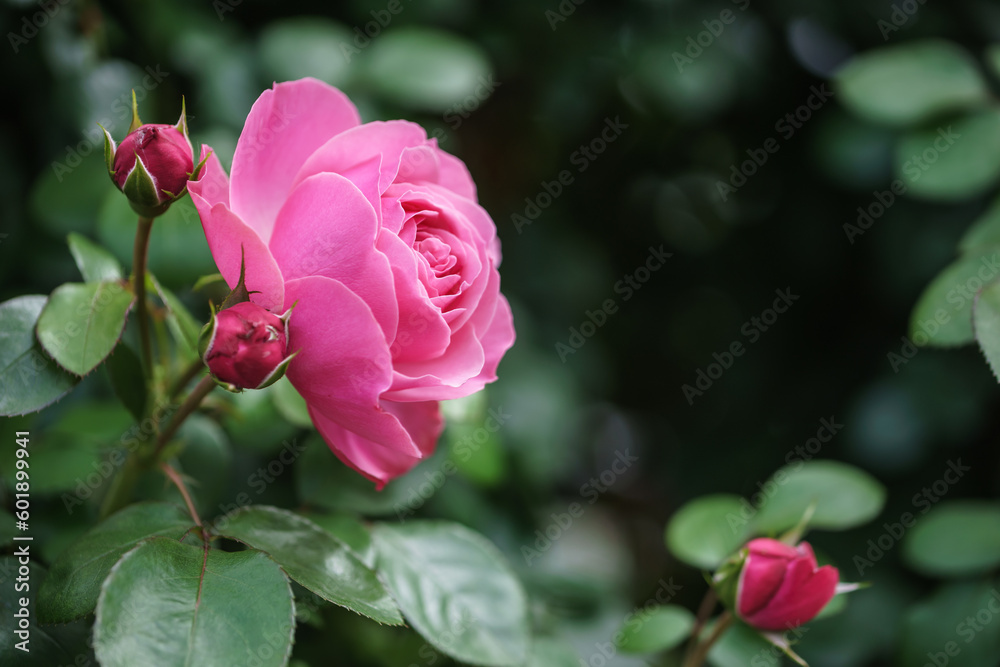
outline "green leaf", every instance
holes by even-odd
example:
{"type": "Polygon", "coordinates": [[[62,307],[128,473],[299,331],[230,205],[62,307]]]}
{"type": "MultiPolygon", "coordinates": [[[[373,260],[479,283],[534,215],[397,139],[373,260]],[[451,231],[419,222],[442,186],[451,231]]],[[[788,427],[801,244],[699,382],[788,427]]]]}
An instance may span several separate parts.
{"type": "MultiPolygon", "coordinates": [[[[760,665],[779,665],[782,653],[755,630],[740,621],[735,621],[711,649],[708,656],[708,662],[715,667],[746,667],[760,665]]],[[[710,633],[714,623],[706,627],[705,634],[710,633]]]]}
{"type": "MultiPolygon", "coordinates": [[[[69,512],[99,490],[111,477],[125,457],[120,450],[105,461],[105,456],[126,439],[127,430],[132,421],[127,411],[115,402],[104,403],[85,401],[75,405],[61,414],[60,419],[34,437],[31,446],[31,492],[39,494],[49,494],[73,491],[73,495],[62,495],[62,505],[69,512]]],[[[10,483],[14,482],[14,448],[0,448],[0,475],[10,483]]]]}
{"type": "Polygon", "coordinates": [[[995,611],[1000,600],[996,581],[972,581],[946,585],[940,588],[929,598],[911,606],[904,618],[897,642],[900,650],[897,664],[918,667],[928,664],[947,665],[951,667],[994,667],[1000,652],[1000,627],[995,611]],[[993,622],[985,622],[987,613],[993,622]]]}
{"type": "Polygon", "coordinates": [[[402,618],[395,604],[372,570],[367,567],[342,543],[308,519],[275,507],[257,506],[238,511],[216,525],[216,530],[221,534],[268,553],[292,579],[321,597],[379,622],[391,625],[402,625],[402,618]]]}
{"type": "Polygon", "coordinates": [[[165,503],[137,503],[124,508],[87,532],[54,563],[39,592],[39,617],[43,623],[65,623],[90,613],[97,603],[102,582],[122,555],[142,540],[155,536],[179,538],[194,526],[191,517],[177,506],[165,503]]]}
{"type": "Polygon", "coordinates": [[[973,342],[972,312],[975,293],[986,284],[1000,276],[1000,246],[984,247],[957,260],[940,272],[925,289],[918,300],[911,315],[910,328],[910,337],[917,346],[949,347],[973,342]]]}
{"type": "Polygon", "coordinates": [[[683,562],[701,569],[714,569],[743,545],[748,537],[748,514],[744,507],[747,502],[736,495],[717,494],[700,497],[685,504],[672,517],[666,529],[666,544],[673,555],[683,562]]]}
{"type": "Polygon", "coordinates": [[[120,340],[134,297],[133,293],[116,281],[96,283],[68,283],[56,288],[38,319],[37,330],[38,338],[43,347],[61,367],[79,376],[83,376],[90,372],[108,356],[120,340]]]}
{"type": "Polygon", "coordinates": [[[497,84],[490,78],[490,64],[482,49],[474,43],[452,33],[427,28],[405,27],[385,32],[370,45],[369,52],[358,57],[361,68],[360,76],[387,99],[402,105],[433,112],[447,112],[470,97],[475,101],[485,100],[497,84]]]}
{"type": "Polygon", "coordinates": [[[174,339],[183,352],[185,357],[192,360],[198,358],[198,341],[202,327],[194,318],[185,306],[175,294],[162,286],[153,274],[147,274],[149,284],[163,303],[167,311],[166,323],[174,339]]]}
{"type": "Polygon", "coordinates": [[[812,528],[831,530],[844,530],[865,524],[877,516],[884,506],[886,495],[883,485],[866,472],[850,465],[834,461],[825,460],[795,463],[780,470],[761,487],[766,498],[752,522],[753,532],[777,534],[798,525],[809,506],[815,502],[815,511],[808,524],[812,528]]]}
{"type": "Polygon", "coordinates": [[[924,40],[869,51],[854,58],[836,74],[835,83],[840,98],[847,107],[871,121],[900,126],[911,125],[922,122],[942,113],[980,105],[988,99],[989,91],[973,59],[960,47],[942,40],[924,40]]]}
{"type": "Polygon", "coordinates": [[[34,561],[28,563],[28,582],[18,582],[22,565],[17,556],[0,556],[0,616],[0,664],[21,667],[35,667],[72,666],[94,664],[93,653],[88,647],[89,623],[79,621],[74,623],[48,627],[40,625],[37,613],[37,598],[38,584],[43,584],[46,578],[45,570],[34,561]],[[20,598],[28,598],[27,652],[18,649],[15,644],[24,640],[14,632],[22,629],[15,614],[21,612],[20,598]],[[26,589],[16,590],[14,586],[28,584],[26,589]]]}
{"type": "Polygon", "coordinates": [[[574,650],[562,642],[546,638],[537,638],[532,642],[530,655],[526,667],[577,667],[581,665],[580,659],[574,650]]]}
{"type": "Polygon", "coordinates": [[[301,428],[312,428],[313,424],[307,410],[305,400],[291,384],[287,378],[283,378],[263,391],[268,392],[278,412],[290,423],[301,428]]]}
{"type": "Polygon", "coordinates": [[[664,605],[649,610],[645,609],[630,619],[620,632],[621,637],[616,643],[621,650],[628,653],[655,653],[671,649],[681,644],[688,636],[694,625],[695,619],[693,614],[685,608],[675,605],[664,605]]]}
{"type": "Polygon", "coordinates": [[[378,524],[374,531],[379,569],[408,621],[433,647],[459,660],[479,665],[518,666],[525,664],[529,642],[527,599],[519,581],[493,545],[480,535],[460,525],[446,522],[413,521],[402,525],[378,524]]]}
{"type": "Polygon", "coordinates": [[[371,536],[366,526],[359,519],[354,516],[343,514],[310,514],[305,517],[328,532],[342,542],[370,569],[375,569],[376,555],[371,536]]]}
{"type": "Polygon", "coordinates": [[[73,232],[68,235],[68,242],[70,250],[85,282],[120,281],[124,278],[121,265],[111,253],[78,233],[73,232]]]}
{"type": "Polygon", "coordinates": [[[908,565],[923,574],[945,577],[960,577],[985,573],[996,569],[1000,562],[1000,505],[994,502],[962,500],[943,503],[930,511],[926,516],[918,518],[917,522],[904,539],[903,558],[908,565]]]}
{"type": "Polygon", "coordinates": [[[145,416],[145,407],[147,396],[146,384],[140,359],[126,343],[117,346],[107,360],[105,367],[114,393],[137,421],[141,422],[145,416]]]}
{"type": "Polygon", "coordinates": [[[258,667],[282,667],[289,659],[294,628],[293,595],[288,581],[277,565],[262,552],[252,550],[230,553],[183,544],[166,538],[153,538],[127,553],[114,567],[101,589],[94,629],[94,644],[101,667],[133,667],[137,665],[155,665],[159,667],[189,667],[195,665],[253,664],[258,667]]]}
{"type": "Polygon", "coordinates": [[[342,88],[350,79],[354,69],[350,64],[350,51],[344,52],[345,45],[353,49],[355,36],[345,25],[317,16],[302,16],[270,22],[261,32],[259,42],[261,63],[268,80],[288,81],[306,77],[313,77],[342,88]]]}
{"type": "Polygon", "coordinates": [[[958,246],[960,254],[971,253],[983,248],[995,247],[1000,246],[1000,198],[996,198],[984,213],[971,224],[960,241],[958,246]]]}
{"type": "Polygon", "coordinates": [[[976,296],[973,309],[973,327],[975,336],[980,348],[987,360],[995,378],[1000,379],[1000,281],[994,281],[982,289],[976,296]]]}
{"type": "Polygon", "coordinates": [[[15,416],[41,410],[66,394],[79,382],[78,378],[60,368],[43,350],[35,336],[35,328],[48,297],[37,295],[19,297],[0,303],[0,416],[15,416]]]}
{"type": "Polygon", "coordinates": [[[972,114],[932,129],[915,130],[904,135],[897,144],[894,159],[898,176],[906,182],[909,194],[926,199],[944,201],[962,200],[983,193],[992,188],[1000,177],[1000,110],[993,109],[972,114]]]}

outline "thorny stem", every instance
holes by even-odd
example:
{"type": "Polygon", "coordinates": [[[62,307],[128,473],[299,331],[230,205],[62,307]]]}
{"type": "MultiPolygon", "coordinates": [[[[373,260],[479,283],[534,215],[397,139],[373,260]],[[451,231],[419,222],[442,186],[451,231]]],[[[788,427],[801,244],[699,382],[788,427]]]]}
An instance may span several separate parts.
{"type": "Polygon", "coordinates": [[[136,302],[136,316],[139,324],[142,358],[145,376],[148,380],[152,375],[152,352],[148,313],[146,299],[146,264],[150,235],[154,219],[140,215],[134,246],[132,279],[136,302]]]}

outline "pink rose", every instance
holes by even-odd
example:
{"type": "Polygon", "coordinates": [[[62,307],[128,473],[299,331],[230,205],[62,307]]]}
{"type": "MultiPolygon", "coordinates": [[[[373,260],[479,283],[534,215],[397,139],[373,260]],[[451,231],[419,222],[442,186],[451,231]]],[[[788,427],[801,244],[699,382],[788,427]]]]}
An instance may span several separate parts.
{"type": "Polygon", "coordinates": [[[161,124],[145,124],[126,136],[116,148],[113,160],[113,179],[119,189],[123,189],[127,179],[136,166],[137,160],[141,161],[153,180],[156,192],[161,202],[182,193],[190,175],[194,168],[192,147],[186,136],[174,126],[161,124]]]}
{"type": "Polygon", "coordinates": [[[470,395],[496,379],[497,364],[515,340],[511,312],[499,288],[500,246],[493,221],[477,202],[475,186],[463,162],[438,148],[419,125],[404,121],[360,123],[357,110],[342,92],[312,78],[278,84],[263,93],[252,108],[236,148],[230,182],[214,155],[189,187],[216,263],[231,287],[238,282],[242,251],[246,261],[246,284],[255,303],[277,313],[297,304],[288,327],[289,351],[300,351],[286,374],[306,400],[314,424],[337,456],[380,486],[405,472],[431,453],[443,427],[438,401],[470,395]]]}
{"type": "Polygon", "coordinates": [[[839,578],[838,570],[830,565],[819,567],[810,545],[804,541],[794,547],[770,538],[758,538],[749,542],[746,547],[748,552],[740,574],[736,597],[736,608],[739,615],[747,624],[762,630],[783,631],[803,624],[813,619],[835,595],[839,578]]]}

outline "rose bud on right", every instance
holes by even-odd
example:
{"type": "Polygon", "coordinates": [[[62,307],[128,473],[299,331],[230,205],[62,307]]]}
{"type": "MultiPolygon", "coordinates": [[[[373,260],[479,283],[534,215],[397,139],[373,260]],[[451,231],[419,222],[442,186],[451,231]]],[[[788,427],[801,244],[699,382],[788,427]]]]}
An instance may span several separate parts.
{"type": "Polygon", "coordinates": [[[759,538],[751,541],[732,559],[722,566],[714,579],[721,596],[744,622],[762,631],[782,631],[799,626],[812,620],[836,594],[839,580],[839,570],[829,565],[819,567],[811,547],[806,541],[793,546],[771,538],[759,538]]]}
{"type": "Polygon", "coordinates": [[[287,355],[287,324],[290,311],[281,317],[252,302],[242,302],[220,311],[213,316],[213,320],[203,329],[199,347],[204,361],[214,378],[230,391],[239,391],[243,389],[259,389],[269,386],[282,377],[293,355],[287,355]]]}

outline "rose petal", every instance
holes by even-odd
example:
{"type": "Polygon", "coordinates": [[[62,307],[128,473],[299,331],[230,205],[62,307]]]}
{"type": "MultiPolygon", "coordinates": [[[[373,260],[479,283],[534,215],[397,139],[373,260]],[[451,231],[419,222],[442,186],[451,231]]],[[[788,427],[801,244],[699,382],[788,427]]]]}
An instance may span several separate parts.
{"type": "Polygon", "coordinates": [[[393,273],[388,260],[375,246],[378,225],[374,209],[356,186],[339,174],[321,173],[307,179],[295,188],[279,213],[270,245],[271,250],[286,280],[315,275],[338,280],[359,296],[371,309],[382,328],[382,341],[391,340],[396,336],[398,310],[393,273]]]}
{"type": "Polygon", "coordinates": [[[423,144],[426,140],[426,133],[420,126],[410,122],[398,120],[385,122],[377,121],[358,126],[337,135],[318,148],[298,170],[294,181],[295,185],[316,174],[327,172],[345,174],[358,165],[374,158],[381,158],[377,168],[378,186],[374,199],[370,197],[371,193],[364,190],[376,210],[380,210],[379,199],[392,182],[399,168],[401,154],[409,147],[423,144]]]}
{"type": "Polygon", "coordinates": [[[269,241],[276,217],[290,190],[299,169],[309,156],[332,137],[358,125],[360,121],[356,108],[342,92],[316,79],[307,78],[296,81],[278,84],[263,93],[253,105],[238,142],[233,161],[231,195],[232,209],[265,240],[269,241]]]}
{"type": "Polygon", "coordinates": [[[755,627],[766,630],[785,630],[805,623],[813,619],[831,599],[835,593],[840,574],[836,569],[828,565],[817,569],[806,559],[798,559],[788,565],[784,578],[778,590],[767,605],[755,613],[743,615],[744,619],[755,627]]]}
{"type": "Polygon", "coordinates": [[[437,402],[415,403],[396,403],[387,401],[382,404],[386,415],[391,416],[401,428],[394,432],[399,441],[373,441],[345,428],[325,415],[313,406],[309,405],[309,412],[314,424],[333,452],[346,464],[377,483],[379,490],[390,480],[407,472],[423,458],[432,452],[443,428],[443,422],[437,402]],[[414,448],[419,455],[413,455],[414,448]]]}
{"type": "Polygon", "coordinates": [[[198,180],[189,180],[188,185],[189,192],[196,194],[211,206],[222,203],[229,209],[229,180],[215,152],[207,145],[202,145],[199,162],[208,158],[199,174],[198,180]]]}
{"type": "Polygon", "coordinates": [[[248,226],[222,203],[212,206],[194,190],[190,190],[191,198],[198,211],[210,250],[217,267],[231,289],[238,284],[241,268],[241,263],[245,262],[245,282],[251,301],[273,312],[280,312],[284,302],[284,280],[281,272],[271,253],[255,231],[248,226]]]}
{"type": "MultiPolygon", "coordinates": [[[[439,174],[438,183],[444,187],[461,196],[474,202],[478,202],[476,186],[464,162],[458,158],[438,148],[439,174]]],[[[436,139],[430,141],[436,146],[436,139]]]]}

